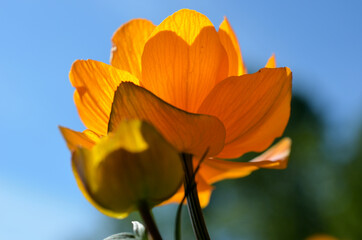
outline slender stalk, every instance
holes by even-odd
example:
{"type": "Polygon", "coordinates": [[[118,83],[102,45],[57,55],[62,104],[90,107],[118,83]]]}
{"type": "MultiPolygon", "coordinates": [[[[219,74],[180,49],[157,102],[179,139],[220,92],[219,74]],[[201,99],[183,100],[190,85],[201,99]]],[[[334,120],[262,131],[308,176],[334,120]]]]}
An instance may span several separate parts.
{"type": "Polygon", "coordinates": [[[162,240],[162,238],[160,234],[156,224],[154,220],[149,207],[147,203],[145,202],[140,202],[138,209],[143,220],[146,226],[147,231],[149,232],[152,237],[153,240],[162,240]]]}
{"type": "Polygon", "coordinates": [[[184,183],[185,193],[187,197],[187,202],[188,210],[192,224],[195,236],[199,240],[209,240],[210,238],[206,226],[199,200],[196,186],[194,173],[192,161],[192,155],[183,153],[182,156],[183,160],[183,164],[185,175],[185,181],[184,183]]]}

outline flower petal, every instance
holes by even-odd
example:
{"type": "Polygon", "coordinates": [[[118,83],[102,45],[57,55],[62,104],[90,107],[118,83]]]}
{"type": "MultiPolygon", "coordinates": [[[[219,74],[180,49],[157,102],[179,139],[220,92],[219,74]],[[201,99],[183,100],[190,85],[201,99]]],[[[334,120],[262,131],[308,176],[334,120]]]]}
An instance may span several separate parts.
{"type": "Polygon", "coordinates": [[[140,201],[145,201],[148,206],[152,207],[159,204],[173,195],[181,185],[183,177],[183,171],[180,157],[178,153],[150,124],[136,120],[120,122],[118,129],[101,139],[91,150],[83,148],[77,148],[73,155],[72,163],[73,171],[79,186],[86,198],[99,210],[106,215],[117,218],[124,218],[132,211],[136,210],[140,201]]]}
{"type": "Polygon", "coordinates": [[[200,169],[200,173],[207,182],[207,183],[211,184],[221,180],[228,179],[244,177],[248,175],[252,172],[261,168],[265,168],[282,169],[286,168],[288,161],[290,152],[291,144],[291,140],[288,138],[284,138],[278,142],[278,143],[268,150],[256,158],[248,162],[233,162],[216,159],[206,159],[200,169]]]}
{"type": "MultiPolygon", "coordinates": [[[[203,179],[203,177],[199,174],[196,175],[196,180],[199,200],[202,208],[206,207],[209,203],[211,195],[212,192],[214,188],[203,179]]],[[[176,193],[170,198],[162,203],[161,205],[163,205],[175,203],[180,204],[184,196],[184,186],[182,185],[176,193]]],[[[186,199],[185,201],[185,205],[187,203],[186,199]]]]}
{"type": "Polygon", "coordinates": [[[130,81],[139,84],[138,79],[129,73],[118,69],[107,64],[92,60],[78,60],[73,63],[69,76],[71,83],[76,89],[73,97],[81,119],[86,127],[100,135],[107,135],[107,127],[113,99],[114,92],[121,81],[130,81]]]}
{"type": "Polygon", "coordinates": [[[145,43],[156,26],[151,22],[147,20],[143,19],[134,19],[123,25],[113,34],[112,40],[113,46],[111,52],[111,65],[115,67],[129,72],[135,76],[139,79],[141,79],[141,58],[145,43]]]}
{"type": "Polygon", "coordinates": [[[192,114],[181,110],[174,107],[165,102],[147,90],[131,83],[121,83],[116,91],[113,103],[109,124],[109,131],[113,131],[123,119],[140,119],[145,120],[153,124],[163,135],[168,141],[180,151],[190,153],[198,156],[204,154],[207,149],[210,156],[217,154],[222,148],[224,143],[225,133],[223,124],[216,118],[212,116],[196,114],[192,114]]]}
{"type": "Polygon", "coordinates": [[[78,132],[65,127],[59,126],[59,128],[65,140],[70,151],[74,151],[77,147],[83,147],[89,149],[91,149],[97,141],[95,133],[93,133],[89,130],[87,130],[82,133],[83,132],[78,132]]]}
{"type": "Polygon", "coordinates": [[[286,137],[282,139],[276,144],[268,150],[262,154],[250,161],[251,162],[260,164],[259,165],[259,167],[264,168],[281,169],[285,169],[287,166],[291,149],[292,140],[290,138],[286,137]]]}
{"type": "Polygon", "coordinates": [[[146,88],[165,101],[181,109],[191,112],[195,112],[198,108],[203,100],[215,85],[217,83],[227,77],[228,71],[228,61],[226,52],[221,43],[217,33],[211,22],[203,15],[194,11],[188,10],[180,10],[171,16],[165,19],[154,31],[151,38],[146,43],[142,57],[142,79],[141,84],[146,88]]]}
{"type": "Polygon", "coordinates": [[[274,139],[280,136],[283,132],[289,119],[290,109],[292,78],[291,71],[287,68],[264,68],[253,74],[247,74],[237,77],[231,77],[219,83],[207,97],[199,109],[198,113],[209,114],[218,117],[224,124],[226,131],[225,147],[218,156],[221,158],[236,158],[248,152],[252,151],[259,152],[264,150],[272,143],[274,139]]]}
{"type": "Polygon", "coordinates": [[[276,61],[275,54],[271,54],[273,55],[268,59],[266,66],[265,64],[265,68],[276,68],[277,64],[276,66],[276,61]]]}
{"type": "Polygon", "coordinates": [[[171,31],[175,33],[185,41],[188,45],[192,45],[200,33],[203,28],[208,27],[214,28],[212,22],[204,15],[194,10],[186,9],[181,9],[165,19],[157,26],[151,36],[152,37],[163,31],[171,31]]]}
{"type": "Polygon", "coordinates": [[[227,18],[225,16],[223,21],[219,27],[219,31],[218,32],[220,40],[227,53],[229,62],[229,71],[228,76],[239,76],[247,73],[247,70],[242,58],[241,51],[236,35],[231,26],[227,18]]]}

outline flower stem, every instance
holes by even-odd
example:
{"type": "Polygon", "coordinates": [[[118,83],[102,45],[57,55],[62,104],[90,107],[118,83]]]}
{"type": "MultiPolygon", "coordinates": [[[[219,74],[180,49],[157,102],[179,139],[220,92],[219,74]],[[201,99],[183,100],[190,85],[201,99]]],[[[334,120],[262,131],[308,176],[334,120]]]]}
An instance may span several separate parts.
{"type": "Polygon", "coordinates": [[[198,240],[209,240],[210,238],[207,230],[199,200],[198,196],[193,167],[192,160],[192,155],[188,154],[182,153],[184,171],[185,173],[185,183],[184,181],[185,194],[187,197],[187,204],[190,217],[195,235],[198,240]]]}
{"type": "Polygon", "coordinates": [[[162,240],[162,238],[160,234],[156,224],[154,220],[147,202],[142,201],[138,206],[138,209],[143,220],[146,226],[146,228],[149,233],[152,237],[153,240],[162,240]]]}

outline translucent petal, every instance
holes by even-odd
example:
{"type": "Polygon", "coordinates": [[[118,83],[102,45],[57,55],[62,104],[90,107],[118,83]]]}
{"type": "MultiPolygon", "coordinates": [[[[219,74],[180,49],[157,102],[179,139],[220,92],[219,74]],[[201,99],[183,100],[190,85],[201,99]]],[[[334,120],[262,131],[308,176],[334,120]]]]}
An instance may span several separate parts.
{"type": "Polygon", "coordinates": [[[148,121],[157,128],[169,142],[181,152],[190,153],[197,156],[203,155],[207,149],[210,156],[216,155],[222,148],[224,144],[225,132],[223,124],[216,118],[212,116],[197,114],[192,114],[178,109],[162,100],[147,90],[131,83],[121,83],[115,94],[109,126],[109,131],[113,131],[123,119],[140,119],[148,121]]]}
{"type": "Polygon", "coordinates": [[[141,71],[141,57],[143,52],[144,46],[147,40],[154,29],[155,25],[151,22],[147,20],[143,19],[134,19],[123,25],[113,34],[112,40],[113,46],[111,52],[111,65],[115,67],[129,72],[140,80],[142,76],[141,71]]]}
{"type": "Polygon", "coordinates": [[[247,74],[237,77],[231,77],[218,84],[208,96],[201,106],[198,112],[215,116],[222,121],[226,129],[226,136],[224,149],[217,157],[224,158],[236,158],[248,152],[260,152],[266,149],[276,138],[281,136],[289,119],[290,111],[292,76],[288,68],[264,68],[253,74],[247,74]]]}

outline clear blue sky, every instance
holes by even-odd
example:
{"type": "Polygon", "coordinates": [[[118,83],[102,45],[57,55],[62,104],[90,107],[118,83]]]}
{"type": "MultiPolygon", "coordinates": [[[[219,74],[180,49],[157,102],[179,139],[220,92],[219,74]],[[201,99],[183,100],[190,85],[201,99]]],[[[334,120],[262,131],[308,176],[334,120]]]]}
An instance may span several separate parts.
{"type": "Polygon", "coordinates": [[[247,66],[253,70],[264,65],[272,53],[276,53],[278,65],[291,67],[294,77],[294,91],[304,93],[315,106],[315,110],[323,114],[326,120],[340,132],[345,132],[344,128],[360,124],[362,114],[362,13],[362,2],[357,0],[343,1],[259,1],[204,0],[200,1],[147,1],[93,0],[83,1],[55,0],[11,1],[1,0],[0,5],[0,123],[2,136],[0,140],[1,157],[0,166],[0,239],[9,239],[12,234],[16,234],[18,239],[68,239],[74,232],[89,232],[103,216],[87,203],[76,186],[70,167],[70,155],[58,130],[57,125],[67,126],[77,130],[85,129],[78,117],[73,101],[73,90],[68,79],[68,72],[73,61],[77,59],[94,59],[108,63],[112,34],[120,25],[134,18],[147,18],[158,24],[166,17],[181,8],[191,8],[207,15],[216,27],[226,15],[237,34],[247,66]],[[18,232],[19,224],[25,232],[18,232]]]}

